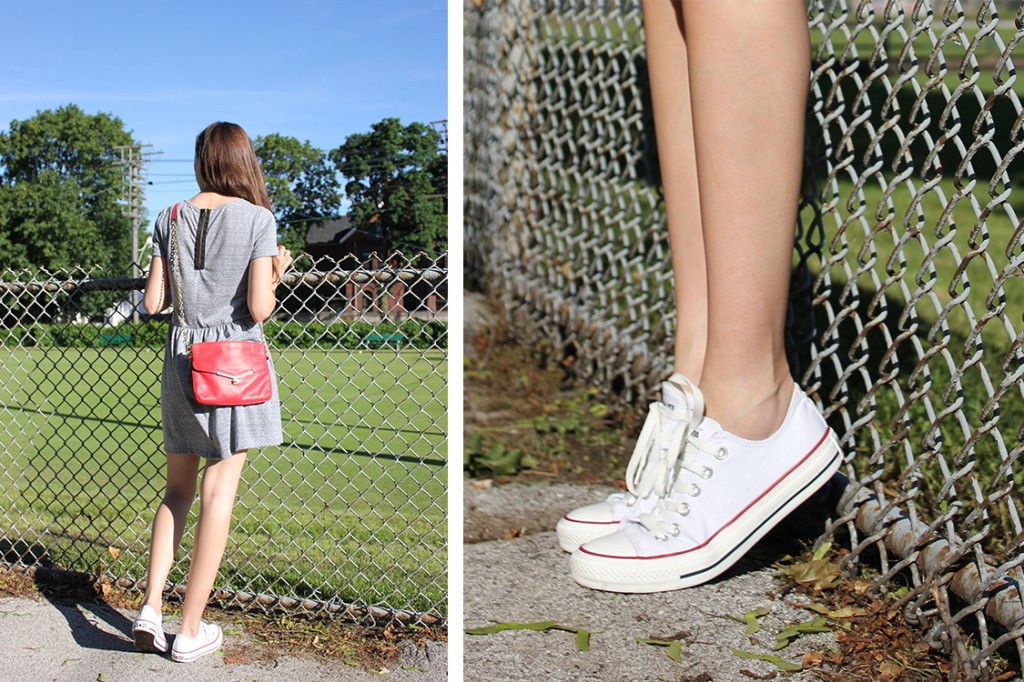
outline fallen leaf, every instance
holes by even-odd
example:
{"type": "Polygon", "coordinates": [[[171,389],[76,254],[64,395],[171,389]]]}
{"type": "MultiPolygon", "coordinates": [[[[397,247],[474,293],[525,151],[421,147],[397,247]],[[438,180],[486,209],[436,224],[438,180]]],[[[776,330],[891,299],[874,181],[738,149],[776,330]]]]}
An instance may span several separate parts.
{"type": "Polygon", "coordinates": [[[823,661],[823,655],[819,652],[807,652],[803,654],[802,663],[802,667],[805,669],[821,665],[823,661]]]}
{"type": "Polygon", "coordinates": [[[836,619],[842,619],[851,618],[857,616],[864,616],[869,614],[869,610],[864,608],[847,606],[833,611],[828,611],[824,614],[829,618],[836,619]]]}
{"type": "Polygon", "coordinates": [[[903,671],[903,666],[891,660],[888,660],[881,663],[878,667],[879,678],[880,682],[886,682],[897,679],[903,671]]]}
{"type": "Polygon", "coordinates": [[[789,625],[777,634],[775,644],[772,650],[779,650],[790,645],[794,639],[804,634],[831,632],[832,630],[823,617],[819,617],[808,621],[789,625]]]}
{"type": "Polygon", "coordinates": [[[867,593],[871,588],[871,584],[869,581],[861,579],[855,579],[851,586],[854,593],[863,595],[867,593]]]}
{"type": "Polygon", "coordinates": [[[803,563],[797,564],[787,568],[785,572],[798,584],[809,584],[818,590],[830,589],[838,582],[840,575],[837,565],[824,558],[803,563]]]}
{"type": "Polygon", "coordinates": [[[544,631],[551,629],[558,624],[554,621],[545,621],[541,622],[530,623],[512,622],[500,622],[490,626],[475,628],[468,628],[464,630],[465,634],[474,635],[484,635],[493,634],[508,630],[521,630],[544,631]]]}
{"type": "Polygon", "coordinates": [[[577,639],[576,646],[579,651],[584,652],[589,651],[589,642],[590,634],[588,630],[587,630],[581,628],[577,630],[577,639]]]}
{"type": "Polygon", "coordinates": [[[737,649],[732,649],[732,653],[737,657],[748,660],[759,660],[771,663],[780,671],[789,672],[801,670],[802,666],[798,664],[786,661],[779,656],[759,654],[744,651],[737,649]]]}
{"type": "Polygon", "coordinates": [[[113,547],[108,547],[108,551],[111,556],[115,559],[116,559],[120,556],[121,550],[117,548],[113,547]]]}
{"type": "Polygon", "coordinates": [[[635,638],[640,643],[655,646],[665,647],[667,656],[672,660],[676,662],[681,662],[681,643],[678,641],[674,641],[645,638],[635,638]]]}
{"type": "Polygon", "coordinates": [[[487,635],[509,630],[521,630],[538,631],[559,630],[577,634],[576,645],[577,649],[582,652],[589,651],[589,631],[585,629],[561,625],[554,621],[543,621],[531,623],[511,622],[503,622],[488,626],[476,628],[469,628],[464,630],[465,634],[474,635],[487,635]]]}
{"type": "Polygon", "coordinates": [[[757,632],[760,628],[759,618],[765,617],[769,612],[769,608],[763,607],[746,613],[742,616],[738,616],[727,614],[727,617],[738,622],[746,624],[745,635],[749,636],[757,632]]]}

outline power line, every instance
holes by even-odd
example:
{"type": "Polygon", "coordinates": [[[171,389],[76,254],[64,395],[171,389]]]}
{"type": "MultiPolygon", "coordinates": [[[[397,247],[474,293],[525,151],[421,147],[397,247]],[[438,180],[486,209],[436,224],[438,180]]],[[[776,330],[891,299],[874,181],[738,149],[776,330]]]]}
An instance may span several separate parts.
{"type": "MultiPolygon", "coordinates": [[[[143,187],[146,183],[146,165],[152,156],[162,154],[160,151],[141,151],[153,145],[134,144],[113,147],[120,152],[120,159],[116,163],[124,168],[126,198],[125,196],[124,214],[131,219],[132,228],[131,237],[131,258],[133,279],[140,276],[138,265],[138,235],[143,218],[147,216],[142,205],[143,187]]],[[[132,291],[133,322],[138,324],[138,304],[136,298],[137,292],[132,291]]]]}

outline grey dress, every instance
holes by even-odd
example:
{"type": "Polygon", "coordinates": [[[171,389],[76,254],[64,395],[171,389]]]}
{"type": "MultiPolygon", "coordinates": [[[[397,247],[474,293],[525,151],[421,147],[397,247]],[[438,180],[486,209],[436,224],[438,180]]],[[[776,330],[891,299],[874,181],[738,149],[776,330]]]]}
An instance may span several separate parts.
{"type": "Polygon", "coordinates": [[[170,454],[194,454],[210,459],[220,459],[245,449],[279,445],[283,441],[277,383],[271,362],[272,398],[266,403],[234,407],[201,405],[194,401],[188,346],[195,342],[223,340],[261,340],[263,327],[254,321],[248,308],[248,267],[253,258],[277,255],[276,224],[272,212],[243,200],[237,200],[213,209],[200,209],[186,201],[179,203],[176,228],[181,265],[181,284],[183,291],[178,291],[170,247],[170,207],[161,212],[154,227],[153,255],[163,257],[171,287],[172,301],[184,300],[185,326],[180,325],[177,311],[173,313],[165,350],[161,387],[162,424],[166,452],[170,454]],[[197,242],[202,211],[208,212],[202,243],[197,242]]]}

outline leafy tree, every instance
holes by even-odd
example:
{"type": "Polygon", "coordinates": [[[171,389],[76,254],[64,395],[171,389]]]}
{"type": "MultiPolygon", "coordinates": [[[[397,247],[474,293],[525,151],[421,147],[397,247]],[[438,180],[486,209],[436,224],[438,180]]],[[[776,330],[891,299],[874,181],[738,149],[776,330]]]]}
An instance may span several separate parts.
{"type": "Polygon", "coordinates": [[[305,247],[309,228],[337,216],[341,200],[337,176],[326,153],[313,147],[308,141],[301,143],[294,137],[273,134],[257,138],[254,147],[260,162],[279,225],[280,242],[297,254],[305,247]]]}
{"type": "Polygon", "coordinates": [[[88,115],[74,104],[43,112],[23,121],[12,121],[9,131],[0,133],[0,248],[0,267],[61,268],[119,265],[129,265],[132,221],[122,213],[123,169],[115,163],[121,157],[115,147],[135,143],[118,118],[104,113],[88,115]]]}
{"type": "Polygon", "coordinates": [[[351,202],[349,214],[354,225],[364,230],[377,233],[395,250],[411,256],[421,251],[433,256],[447,248],[447,218],[444,198],[447,188],[438,186],[439,168],[446,167],[446,157],[439,148],[439,133],[426,124],[414,123],[404,127],[397,118],[386,118],[372,126],[371,132],[350,135],[342,145],[330,153],[336,167],[348,181],[344,188],[351,202]]]}

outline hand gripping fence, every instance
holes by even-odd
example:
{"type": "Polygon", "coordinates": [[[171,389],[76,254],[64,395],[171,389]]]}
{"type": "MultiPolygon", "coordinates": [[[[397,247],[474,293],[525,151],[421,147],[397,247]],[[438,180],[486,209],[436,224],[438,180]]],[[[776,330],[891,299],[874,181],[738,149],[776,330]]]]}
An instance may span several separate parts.
{"type": "MultiPolygon", "coordinates": [[[[230,536],[214,597],[247,609],[303,611],[373,623],[445,626],[447,595],[447,269],[445,259],[396,255],[343,268],[327,260],[287,273],[278,289],[279,307],[263,328],[278,376],[285,440],[281,447],[252,452],[242,478],[230,536]]],[[[137,590],[144,583],[151,521],[163,492],[164,456],[159,405],[159,385],[169,313],[132,320],[132,295],[139,303],[144,282],[112,271],[78,269],[66,272],[0,272],[0,568],[87,573],[102,581],[137,590]]],[[[188,569],[180,554],[166,585],[170,594],[183,594],[188,569]]],[[[190,547],[193,517],[182,548],[190,547]]]]}
{"type": "MultiPolygon", "coordinates": [[[[927,628],[930,643],[953,654],[957,676],[984,679],[996,653],[1023,658],[1021,455],[1024,444],[1024,282],[1024,190],[1024,125],[1015,62],[1024,59],[1024,10],[1017,2],[812,0],[807,7],[812,49],[803,192],[796,231],[787,341],[793,373],[818,402],[846,449],[845,486],[830,529],[848,534],[847,572],[866,562],[881,568],[872,585],[877,594],[910,585],[898,602],[907,618],[927,628]]],[[[521,329],[575,359],[573,371],[631,403],[647,396],[670,371],[674,314],[667,232],[659,195],[639,3],[538,0],[507,3],[486,1],[465,3],[465,237],[468,280],[497,294],[521,329]]]]}

